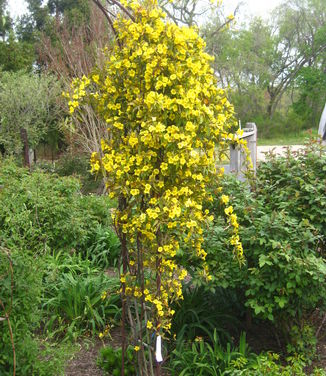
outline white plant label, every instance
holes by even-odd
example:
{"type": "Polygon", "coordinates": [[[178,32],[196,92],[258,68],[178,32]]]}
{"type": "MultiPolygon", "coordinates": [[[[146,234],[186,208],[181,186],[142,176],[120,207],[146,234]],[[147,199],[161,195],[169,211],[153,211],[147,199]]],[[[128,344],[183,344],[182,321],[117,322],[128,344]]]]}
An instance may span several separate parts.
{"type": "Polygon", "coordinates": [[[157,335],[156,342],[156,360],[157,362],[161,362],[163,361],[162,352],[162,340],[160,334],[158,337],[157,335]]]}

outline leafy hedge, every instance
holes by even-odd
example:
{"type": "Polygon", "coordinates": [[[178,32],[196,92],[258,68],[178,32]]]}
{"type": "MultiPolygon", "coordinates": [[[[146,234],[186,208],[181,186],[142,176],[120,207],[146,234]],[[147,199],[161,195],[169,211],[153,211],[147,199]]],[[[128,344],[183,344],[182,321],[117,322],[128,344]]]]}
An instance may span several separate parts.
{"type": "MultiPolygon", "coordinates": [[[[110,227],[110,209],[113,205],[106,197],[84,196],[80,193],[80,184],[78,179],[70,177],[60,177],[37,170],[31,173],[26,169],[18,167],[9,159],[0,161],[0,299],[3,304],[0,308],[0,317],[4,318],[9,315],[15,348],[17,375],[55,375],[63,371],[64,363],[71,352],[69,341],[50,349],[48,342],[39,342],[45,332],[48,339],[57,340],[63,337],[74,340],[82,334],[96,334],[107,329],[106,325],[111,321],[119,318],[120,313],[118,289],[119,282],[117,278],[109,278],[104,272],[94,265],[99,258],[105,267],[113,265],[117,258],[119,243],[110,227]],[[8,254],[12,263],[13,279],[10,271],[10,265],[8,254]]],[[[0,320],[0,375],[9,375],[13,373],[13,354],[9,326],[7,320],[0,320]]]]}
{"type": "Polygon", "coordinates": [[[325,252],[326,226],[326,148],[319,143],[319,141],[311,140],[309,144],[304,148],[292,155],[289,150],[287,155],[281,158],[271,154],[266,163],[262,163],[258,171],[257,190],[256,196],[264,196],[264,202],[267,211],[284,211],[290,216],[295,218],[299,221],[304,221],[311,224],[323,238],[319,239],[322,241],[320,251],[325,252]]]}
{"type": "MultiPolygon", "coordinates": [[[[229,231],[224,221],[217,221],[206,233],[207,260],[214,275],[212,286],[237,289],[239,297],[255,316],[275,322],[288,341],[293,325],[302,326],[305,318],[317,307],[326,309],[326,266],[325,251],[326,191],[326,157],[315,144],[296,155],[289,154],[282,158],[271,157],[259,166],[255,190],[250,190],[246,183],[239,182],[232,176],[225,176],[222,190],[229,195],[240,225],[240,234],[246,261],[244,266],[238,264],[226,239],[225,232],[229,231]]],[[[223,206],[216,200],[212,205],[211,209],[219,213],[223,212],[223,206]]]]}
{"type": "Polygon", "coordinates": [[[80,183],[78,179],[71,177],[59,177],[53,174],[47,174],[39,170],[32,173],[23,168],[19,168],[9,160],[0,162],[0,214],[0,240],[10,248],[18,248],[27,249],[34,253],[63,250],[69,252],[79,251],[86,253],[88,246],[93,243],[96,233],[95,229],[99,226],[110,227],[110,210],[111,204],[107,197],[101,197],[89,195],[84,197],[80,192],[80,183]]]}

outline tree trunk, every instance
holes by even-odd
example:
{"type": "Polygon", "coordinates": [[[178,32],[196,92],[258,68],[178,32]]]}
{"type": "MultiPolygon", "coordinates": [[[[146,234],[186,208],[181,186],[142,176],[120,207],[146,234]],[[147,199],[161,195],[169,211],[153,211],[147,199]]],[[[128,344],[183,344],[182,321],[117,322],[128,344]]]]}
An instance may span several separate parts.
{"type": "Polygon", "coordinates": [[[270,94],[270,98],[267,108],[267,113],[269,118],[271,119],[273,116],[274,110],[274,106],[275,98],[274,96],[270,94]]]}
{"type": "Polygon", "coordinates": [[[27,132],[25,128],[20,128],[20,134],[23,145],[23,154],[24,166],[29,168],[29,170],[31,166],[30,161],[29,154],[28,137],[27,132]]]}

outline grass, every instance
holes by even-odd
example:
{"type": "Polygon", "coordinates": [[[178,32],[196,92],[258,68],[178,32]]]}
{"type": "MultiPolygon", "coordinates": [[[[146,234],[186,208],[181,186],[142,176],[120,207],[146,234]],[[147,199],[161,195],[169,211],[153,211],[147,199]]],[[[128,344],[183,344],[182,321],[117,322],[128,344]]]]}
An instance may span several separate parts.
{"type": "Polygon", "coordinates": [[[308,130],[303,130],[296,133],[286,134],[281,134],[277,136],[270,138],[259,137],[259,131],[258,134],[258,146],[264,146],[269,145],[267,146],[280,145],[280,146],[287,145],[299,145],[303,144],[311,137],[317,137],[318,133],[317,129],[310,129],[308,130]]]}

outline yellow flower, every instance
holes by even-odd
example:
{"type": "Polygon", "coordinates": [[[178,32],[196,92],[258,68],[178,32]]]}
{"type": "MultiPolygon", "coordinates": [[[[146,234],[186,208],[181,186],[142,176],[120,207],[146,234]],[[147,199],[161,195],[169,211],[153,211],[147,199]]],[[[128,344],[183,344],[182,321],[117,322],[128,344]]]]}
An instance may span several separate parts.
{"type": "Polygon", "coordinates": [[[141,349],[140,348],[139,346],[134,346],[134,351],[137,352],[141,349]]]}
{"type": "Polygon", "coordinates": [[[233,213],[233,208],[234,207],[230,206],[226,208],[225,209],[224,211],[226,215],[229,215],[233,213]]]}
{"type": "Polygon", "coordinates": [[[221,197],[221,200],[223,204],[228,204],[229,200],[229,196],[223,194],[221,197]]]}
{"type": "Polygon", "coordinates": [[[131,189],[130,192],[132,196],[136,196],[141,192],[137,189],[131,189]]]}
{"type": "Polygon", "coordinates": [[[92,78],[94,82],[98,84],[99,82],[99,77],[100,79],[99,75],[95,74],[97,75],[93,75],[92,78]]]}
{"type": "Polygon", "coordinates": [[[186,129],[188,131],[193,132],[196,128],[194,124],[192,122],[188,121],[186,124],[185,130],[186,129]]]}
{"type": "Polygon", "coordinates": [[[119,122],[115,122],[114,121],[113,126],[121,130],[125,129],[124,128],[123,124],[119,122]]]}
{"type": "Polygon", "coordinates": [[[101,299],[104,300],[105,300],[107,296],[107,292],[105,290],[101,295],[101,299]]]}
{"type": "Polygon", "coordinates": [[[166,171],[168,168],[168,164],[164,162],[163,163],[162,162],[160,166],[161,170],[162,171],[166,171]]]}
{"type": "Polygon", "coordinates": [[[138,143],[138,138],[134,136],[131,136],[129,139],[128,143],[133,147],[137,145],[138,143]]]}

